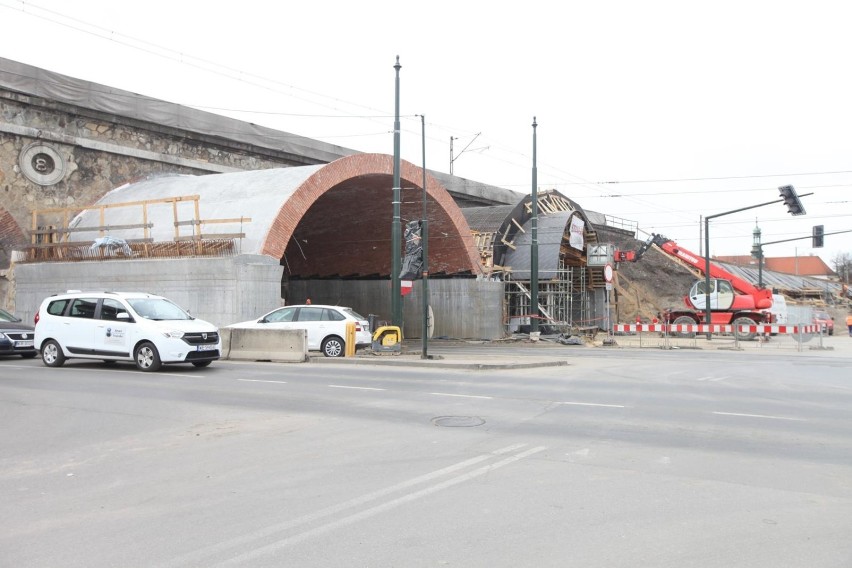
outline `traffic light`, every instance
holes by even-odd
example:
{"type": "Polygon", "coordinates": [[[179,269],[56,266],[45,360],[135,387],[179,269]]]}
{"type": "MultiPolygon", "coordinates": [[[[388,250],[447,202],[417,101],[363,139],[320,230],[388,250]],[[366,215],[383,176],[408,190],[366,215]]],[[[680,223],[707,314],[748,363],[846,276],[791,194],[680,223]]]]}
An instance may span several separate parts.
{"type": "Polygon", "coordinates": [[[819,248],[823,247],[824,233],[824,225],[813,226],[812,233],[812,248],[819,248]]]}
{"type": "Polygon", "coordinates": [[[788,209],[788,212],[792,215],[804,215],[806,212],[795,190],[794,186],[789,185],[779,187],[779,193],[788,209]]]}

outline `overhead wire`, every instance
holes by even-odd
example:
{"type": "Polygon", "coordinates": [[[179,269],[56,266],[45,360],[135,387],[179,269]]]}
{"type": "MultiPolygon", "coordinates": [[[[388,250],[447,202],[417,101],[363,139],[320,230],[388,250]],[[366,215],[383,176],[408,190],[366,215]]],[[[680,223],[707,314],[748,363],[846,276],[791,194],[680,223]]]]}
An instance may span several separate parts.
{"type": "MultiPolygon", "coordinates": [[[[232,80],[287,96],[314,105],[335,110],[340,114],[313,114],[226,108],[193,104],[189,107],[227,112],[308,118],[353,119],[375,120],[394,116],[365,105],[349,101],[248,72],[188,54],[151,42],[108,29],[33,3],[18,0],[21,11],[62,26],[134,49],[151,55],[169,60],[232,80]],[[337,108],[336,104],[369,110],[369,114],[356,114],[337,108]],[[43,12],[38,16],[26,11],[27,7],[43,12]],[[314,98],[307,98],[280,89],[303,93],[314,98]]],[[[614,198],[625,199],[638,205],[653,208],[656,214],[664,212],[684,218],[683,225],[669,224],[657,226],[692,226],[694,222],[686,220],[692,213],[659,205],[639,198],[666,195],[681,195],[705,193],[700,190],[686,191],[607,194],[605,188],[616,185],[710,181],[783,177],[849,174],[849,170],[732,176],[642,179],[597,181],[587,180],[552,165],[542,164],[542,170],[557,172],[551,175],[557,183],[543,185],[584,187],[594,194],[583,198],[614,198]]],[[[515,159],[500,158],[488,152],[484,157],[514,167],[530,167],[531,159],[526,153],[488,140],[489,145],[518,158],[525,158],[530,161],[524,165],[515,159]]],[[[425,138],[446,145],[446,141],[431,134],[433,128],[459,133],[461,129],[430,121],[430,134],[425,138]]],[[[358,138],[386,135],[391,131],[386,131],[339,135],[324,135],[320,139],[358,138]]],[[[714,190],[715,193],[758,191],[766,188],[714,190]]],[[[271,138],[283,140],[308,137],[283,133],[271,138]]],[[[6,1],[0,0],[0,7],[16,10],[6,1]]],[[[420,135],[420,128],[405,129],[408,133],[420,135]]],[[[507,189],[526,186],[501,184],[507,189]]],[[[847,183],[834,187],[848,187],[847,183]]],[[[725,225],[717,220],[714,225],[725,225]]],[[[403,117],[414,119],[415,115],[403,117]]],[[[833,186],[810,186],[815,188],[833,186]]]]}

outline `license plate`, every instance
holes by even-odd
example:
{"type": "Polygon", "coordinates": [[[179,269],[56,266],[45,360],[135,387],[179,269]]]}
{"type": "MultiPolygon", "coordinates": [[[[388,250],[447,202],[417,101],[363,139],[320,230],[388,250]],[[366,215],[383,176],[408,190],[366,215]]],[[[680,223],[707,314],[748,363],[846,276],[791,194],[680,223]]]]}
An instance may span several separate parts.
{"type": "Polygon", "coordinates": [[[216,349],[218,345],[214,344],[203,344],[197,346],[197,351],[211,351],[216,349]]]}
{"type": "Polygon", "coordinates": [[[15,341],[15,347],[33,347],[34,345],[34,341],[32,340],[22,340],[20,341],[15,341]]]}

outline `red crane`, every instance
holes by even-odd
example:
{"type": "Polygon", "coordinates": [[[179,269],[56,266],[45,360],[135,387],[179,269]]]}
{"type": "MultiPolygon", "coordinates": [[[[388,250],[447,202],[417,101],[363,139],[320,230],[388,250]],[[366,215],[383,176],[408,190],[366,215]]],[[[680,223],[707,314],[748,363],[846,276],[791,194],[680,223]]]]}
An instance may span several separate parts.
{"type": "MultiPolygon", "coordinates": [[[[750,282],[733,274],[710,262],[710,293],[711,323],[738,326],[771,323],[772,315],[768,310],[773,306],[772,289],[756,287],[750,282]]],[[[690,265],[701,273],[706,275],[706,264],[704,258],[680,246],[675,242],[662,235],[652,234],[637,251],[614,251],[614,262],[638,262],[650,246],[655,245],[664,252],[690,265]]],[[[666,309],[661,315],[664,323],[675,324],[697,324],[706,322],[705,309],[707,296],[705,278],[695,282],[690,289],[688,295],[683,298],[686,308],[666,309]]],[[[753,339],[756,333],[742,332],[737,329],[735,332],[739,340],[753,339]]]]}

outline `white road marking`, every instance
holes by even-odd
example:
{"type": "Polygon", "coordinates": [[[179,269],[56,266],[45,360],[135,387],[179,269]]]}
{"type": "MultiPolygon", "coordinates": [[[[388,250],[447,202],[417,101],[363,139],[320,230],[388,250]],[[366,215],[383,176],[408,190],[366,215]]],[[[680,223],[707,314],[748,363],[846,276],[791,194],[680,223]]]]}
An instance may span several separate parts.
{"type": "Polygon", "coordinates": [[[539,446],[519,453],[515,455],[447,480],[367,509],[307,531],[280,540],[234,557],[222,563],[223,566],[234,565],[241,566],[248,565],[257,558],[316,536],[324,534],[340,527],[349,525],[377,515],[405,504],[491,472],[539,452],[544,451],[547,447],[539,446]]]}
{"type": "Polygon", "coordinates": [[[754,414],[738,413],[720,412],[713,412],[713,414],[719,415],[730,416],[747,417],[752,418],[773,419],[777,420],[798,421],[807,421],[806,419],[786,417],[775,416],[754,414]]]}
{"type": "Polygon", "coordinates": [[[478,464],[491,458],[524,448],[528,445],[522,443],[508,446],[494,451],[489,454],[482,454],[443,468],[361,496],[345,502],[325,508],[302,517],[267,527],[256,532],[238,537],[173,558],[168,562],[159,566],[163,568],[188,565],[198,565],[201,559],[209,557],[227,550],[259,540],[275,534],[319,520],[371,502],[386,496],[420,484],[428,482],[478,464]]]}
{"type": "Polygon", "coordinates": [[[489,400],[494,398],[490,396],[485,396],[469,395],[449,393],[432,392],[428,394],[439,396],[445,396],[466,398],[483,399],[487,399],[489,400]]]}
{"type": "Polygon", "coordinates": [[[350,389],[355,390],[378,391],[383,391],[387,390],[383,388],[365,387],[338,385],[331,384],[326,386],[331,388],[350,389]]]}
{"type": "Polygon", "coordinates": [[[556,404],[567,405],[583,406],[598,407],[623,408],[626,406],[622,405],[608,404],[594,403],[576,402],[562,401],[560,402],[556,402],[556,404]]]}
{"type": "MultiPolygon", "coordinates": [[[[153,378],[158,377],[167,376],[185,378],[196,378],[200,375],[191,373],[185,374],[159,372],[150,373],[136,369],[132,362],[129,362],[133,369],[128,369],[128,365],[117,369],[114,367],[96,368],[68,366],[66,367],[54,368],[54,371],[64,372],[93,373],[104,373],[127,372],[139,375],[144,374],[153,378]]],[[[4,365],[4,368],[22,368],[26,369],[30,367],[4,365]]],[[[128,363],[126,360],[122,362],[128,363]]]]}
{"type": "Polygon", "coordinates": [[[287,382],[285,381],[268,380],[250,379],[237,379],[238,381],[247,382],[273,383],[280,384],[287,384],[287,382]]]}

